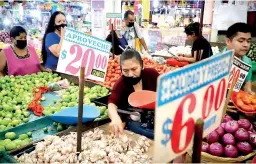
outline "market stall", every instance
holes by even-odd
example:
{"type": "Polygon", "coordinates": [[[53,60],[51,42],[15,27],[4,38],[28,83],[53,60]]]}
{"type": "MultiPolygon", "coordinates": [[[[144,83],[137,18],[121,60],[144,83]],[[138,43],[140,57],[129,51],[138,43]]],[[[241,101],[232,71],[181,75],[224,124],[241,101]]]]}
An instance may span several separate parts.
{"type": "MultiPolygon", "coordinates": [[[[185,44],[186,36],[183,31],[184,27],[175,27],[171,29],[153,29],[145,30],[145,37],[148,41],[148,45],[152,48],[153,54],[141,54],[144,68],[153,68],[161,75],[158,79],[156,92],[138,91],[128,97],[131,108],[127,109],[117,109],[118,114],[127,116],[137,124],[126,131],[117,138],[110,133],[108,110],[108,99],[114,85],[122,75],[119,56],[109,57],[110,43],[90,35],[86,35],[86,30],[79,24],[76,29],[72,28],[66,29],[66,35],[61,51],[57,70],[52,73],[46,72],[22,76],[6,76],[0,78],[0,162],[33,163],[133,163],[175,162],[179,158],[187,157],[180,162],[225,163],[249,163],[256,154],[256,124],[255,120],[256,108],[256,96],[243,92],[236,80],[231,79],[230,75],[244,79],[249,70],[244,63],[238,74],[229,74],[234,67],[232,51],[223,52],[224,43],[211,43],[214,55],[208,59],[197,62],[193,64],[179,62],[172,60],[179,54],[191,54],[191,47],[185,44]],[[96,112],[86,112],[96,108],[96,112]],[[74,119],[74,123],[64,123],[74,119]],[[132,103],[132,99],[136,100],[137,104],[132,103]],[[54,116],[60,118],[54,121],[54,116]],[[144,136],[153,136],[150,139],[144,136]],[[151,101],[144,104],[145,100],[151,101]]],[[[75,15],[71,15],[74,20],[82,14],[77,1],[71,4],[63,3],[58,7],[75,15]]],[[[37,30],[31,28],[30,33],[31,37],[30,44],[38,48],[38,55],[40,55],[40,37],[37,30]]],[[[193,4],[194,8],[177,8],[184,17],[186,13],[193,14],[193,9],[201,12],[199,4],[193,4]]],[[[33,2],[42,10],[52,9],[56,7],[56,3],[33,2]]],[[[187,23],[176,12],[176,26],[182,26],[187,23]]],[[[209,40],[210,29],[204,28],[203,35],[209,40]]],[[[42,12],[44,16],[43,21],[47,20],[48,13],[42,12]]],[[[0,43],[1,50],[9,43],[0,43]]],[[[30,3],[24,10],[31,10],[30,3]]],[[[32,15],[30,11],[26,11],[25,14],[32,15]]],[[[116,18],[120,19],[120,13],[116,18]]],[[[74,28],[76,25],[71,23],[74,28]]]]}

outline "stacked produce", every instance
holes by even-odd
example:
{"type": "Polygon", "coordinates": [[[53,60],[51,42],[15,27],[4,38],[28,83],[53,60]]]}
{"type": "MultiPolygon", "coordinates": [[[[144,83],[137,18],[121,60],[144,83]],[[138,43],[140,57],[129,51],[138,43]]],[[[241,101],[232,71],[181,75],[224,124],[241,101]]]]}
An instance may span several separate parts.
{"type": "MultiPolygon", "coordinates": [[[[98,83],[107,87],[112,88],[117,80],[122,76],[119,62],[119,57],[114,58],[116,59],[110,60],[109,61],[106,77],[104,83],[98,83]]],[[[154,68],[161,74],[162,74],[168,71],[167,66],[159,64],[151,59],[144,57],[143,56],[144,67],[147,68],[154,68]]]]}
{"type": "MultiPolygon", "coordinates": [[[[169,48],[170,49],[165,48],[161,50],[157,51],[155,51],[155,55],[163,56],[168,57],[174,57],[178,55],[179,54],[183,54],[188,57],[191,56],[191,52],[192,50],[191,46],[173,46],[169,48]]],[[[217,47],[212,47],[213,54],[219,54],[220,52],[218,47],[216,46],[217,47]]]]}
{"type": "Polygon", "coordinates": [[[256,147],[256,133],[252,125],[249,120],[245,119],[241,119],[237,121],[233,120],[230,116],[226,115],[221,124],[218,128],[209,134],[206,138],[206,142],[203,142],[202,147],[202,151],[205,152],[209,153],[212,155],[220,157],[224,157],[235,158],[243,155],[247,155],[253,152],[253,151],[256,147]]]}
{"type": "Polygon", "coordinates": [[[236,93],[232,96],[232,100],[235,105],[243,111],[248,112],[256,112],[256,96],[252,95],[249,94],[243,91],[239,91],[241,92],[236,93]]]}
{"type": "Polygon", "coordinates": [[[32,90],[37,87],[46,86],[50,83],[60,80],[60,77],[56,74],[44,72],[40,72],[37,74],[28,75],[22,76],[6,76],[1,78],[0,81],[0,131],[3,131],[28,122],[29,112],[27,111],[28,105],[32,100],[33,98],[32,90]]]}
{"type": "MultiPolygon", "coordinates": [[[[70,86],[69,88],[62,91],[61,94],[61,100],[57,101],[56,100],[54,105],[48,105],[48,106],[44,108],[43,114],[45,115],[49,115],[62,110],[68,107],[72,107],[77,105],[78,104],[79,88],[78,86],[70,86]]],[[[90,102],[92,100],[109,95],[109,90],[106,88],[98,85],[91,88],[85,87],[84,90],[84,104],[88,105],[92,105],[95,106],[95,104],[90,102]]],[[[98,106],[101,112],[101,117],[99,118],[106,118],[108,117],[107,113],[106,109],[107,110],[105,106],[98,106]]]]}
{"type": "Polygon", "coordinates": [[[92,131],[87,132],[82,134],[82,151],[77,160],[76,148],[77,144],[76,133],[72,133],[66,136],[61,137],[55,136],[49,136],[45,137],[44,141],[37,144],[35,150],[28,154],[24,154],[21,156],[15,158],[21,163],[80,163],[125,163],[129,164],[140,163],[149,163],[151,162],[148,156],[145,154],[148,150],[151,144],[150,140],[143,136],[134,141],[129,138],[124,134],[119,138],[114,138],[114,137],[104,133],[104,131],[97,128],[92,131]]]}
{"type": "Polygon", "coordinates": [[[27,134],[21,134],[18,136],[17,137],[16,133],[12,132],[8,132],[5,134],[5,138],[4,140],[0,140],[0,151],[10,151],[18,148],[28,144],[32,142],[32,139],[29,137],[32,137],[32,132],[28,132],[27,134]]]}

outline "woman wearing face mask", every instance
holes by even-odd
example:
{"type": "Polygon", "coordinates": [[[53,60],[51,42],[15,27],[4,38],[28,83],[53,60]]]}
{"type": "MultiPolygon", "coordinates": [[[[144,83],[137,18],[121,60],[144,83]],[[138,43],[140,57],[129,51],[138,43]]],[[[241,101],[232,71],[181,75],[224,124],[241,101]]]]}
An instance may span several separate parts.
{"type": "Polygon", "coordinates": [[[0,76],[11,75],[17,76],[19,75],[23,76],[24,75],[36,73],[40,71],[40,70],[44,71],[44,69],[40,64],[40,62],[35,49],[31,46],[27,46],[27,35],[26,31],[23,27],[19,26],[15,26],[11,29],[10,33],[10,37],[12,44],[8,47],[0,52],[0,76]]]}
{"type": "MultiPolygon", "coordinates": [[[[126,49],[126,47],[128,44],[127,40],[125,39],[124,34],[125,32],[123,28],[120,30],[114,31],[114,51],[116,52],[113,52],[113,48],[111,48],[111,53],[115,55],[119,55],[122,54],[124,49],[126,49]]],[[[112,42],[112,30],[108,36],[107,36],[106,40],[110,42],[112,42]]]]}
{"type": "Polygon", "coordinates": [[[63,12],[57,11],[52,14],[43,38],[42,49],[42,55],[43,63],[45,67],[52,70],[56,70],[58,61],[59,55],[64,37],[64,29],[67,25],[66,22],[66,18],[63,12]]]}
{"type": "Polygon", "coordinates": [[[111,124],[110,124],[112,132],[113,132],[117,137],[119,133],[123,131],[122,121],[120,117],[117,112],[117,109],[127,109],[128,106],[129,108],[128,99],[129,95],[135,91],[144,90],[156,91],[157,85],[157,79],[159,75],[159,74],[155,69],[149,68],[144,68],[143,63],[143,61],[140,55],[136,50],[132,49],[129,49],[120,55],[120,62],[122,74],[122,77],[115,83],[108,101],[108,113],[111,120],[111,124]]]}

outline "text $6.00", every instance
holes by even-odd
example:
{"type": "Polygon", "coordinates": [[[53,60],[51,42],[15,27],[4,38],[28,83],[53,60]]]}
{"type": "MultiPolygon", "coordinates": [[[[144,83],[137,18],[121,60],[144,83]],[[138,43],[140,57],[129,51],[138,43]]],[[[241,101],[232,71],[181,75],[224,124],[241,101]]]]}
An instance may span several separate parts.
{"type": "MultiPolygon", "coordinates": [[[[168,128],[172,121],[168,118],[163,125],[162,131],[165,136],[161,143],[166,146],[166,145],[171,138],[171,145],[173,152],[178,153],[176,154],[183,152],[189,145],[194,134],[195,119],[191,118],[191,117],[186,120],[187,121],[183,120],[183,114],[184,110],[185,110],[190,114],[192,114],[196,108],[197,99],[194,93],[192,93],[184,97],[184,98],[181,102],[174,117],[173,121],[172,130],[168,128]],[[184,144],[180,144],[181,138],[181,132],[183,128],[186,128],[186,135],[185,141],[183,140],[181,141],[186,143],[184,144]],[[186,110],[183,104],[188,103],[188,107],[186,110]],[[185,145],[181,148],[180,145],[185,145]]],[[[223,101],[225,96],[226,85],[226,81],[227,80],[223,79],[219,82],[217,89],[216,91],[214,87],[212,84],[207,89],[204,95],[203,104],[198,106],[202,107],[201,116],[204,120],[207,119],[213,108],[216,111],[218,111],[223,101]]]]}

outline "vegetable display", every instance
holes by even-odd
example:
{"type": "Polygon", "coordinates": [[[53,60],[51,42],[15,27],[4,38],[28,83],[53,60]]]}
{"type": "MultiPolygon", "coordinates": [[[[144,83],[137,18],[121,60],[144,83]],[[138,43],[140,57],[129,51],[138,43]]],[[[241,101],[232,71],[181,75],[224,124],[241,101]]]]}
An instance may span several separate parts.
{"type": "Polygon", "coordinates": [[[57,136],[46,136],[43,141],[36,144],[35,150],[27,154],[27,153],[15,158],[21,163],[98,163],[138,163],[152,163],[151,159],[145,154],[148,150],[151,145],[152,144],[150,140],[143,136],[139,137],[135,140],[134,140],[125,134],[122,134],[119,139],[106,133],[102,130],[97,127],[94,131],[90,131],[82,134],[82,151],[77,158],[76,148],[77,144],[76,139],[77,135],[75,132],[71,132],[71,134],[61,137],[57,136]]]}
{"type": "Polygon", "coordinates": [[[249,120],[245,119],[241,119],[237,121],[233,120],[230,116],[226,115],[223,120],[223,121],[219,127],[208,135],[202,145],[202,151],[218,157],[225,157],[234,158],[252,153],[253,149],[256,148],[256,133],[255,133],[253,128],[251,129],[252,125],[249,120]]]}
{"type": "Polygon", "coordinates": [[[50,83],[55,82],[60,80],[60,77],[56,74],[44,72],[40,72],[37,74],[28,75],[22,76],[7,76],[0,78],[0,131],[3,131],[17,126],[21,124],[26,123],[30,120],[28,118],[30,114],[27,110],[28,106],[28,105],[32,100],[33,98],[32,89],[37,87],[46,86],[50,83]]]}
{"type": "Polygon", "coordinates": [[[31,137],[30,132],[27,134],[20,134],[18,137],[15,132],[8,132],[5,134],[5,138],[4,140],[0,140],[0,151],[10,151],[26,145],[31,143],[32,141],[33,140],[29,137],[31,137]]]}
{"type": "Polygon", "coordinates": [[[235,106],[241,111],[245,113],[256,113],[256,97],[255,95],[251,95],[243,91],[239,91],[237,94],[237,92],[233,93],[231,98],[235,106]]]}
{"type": "MultiPolygon", "coordinates": [[[[78,97],[79,87],[77,86],[70,86],[69,88],[62,91],[61,94],[61,100],[57,101],[56,100],[54,105],[51,104],[45,107],[43,111],[43,114],[46,115],[54,114],[54,113],[62,110],[68,107],[72,107],[78,105],[78,97]]],[[[97,98],[103,97],[108,95],[109,94],[109,90],[107,88],[97,85],[91,88],[85,87],[84,90],[84,104],[96,106],[95,103],[91,103],[91,101],[97,98]]],[[[97,106],[99,109],[101,113],[100,119],[107,118],[108,118],[107,112],[107,108],[104,106],[97,106]]]]}
{"type": "MultiPolygon", "coordinates": [[[[98,83],[109,88],[112,88],[117,80],[122,76],[119,62],[119,57],[117,57],[114,59],[109,60],[107,72],[105,80],[106,81],[102,83],[98,82],[96,83],[98,83]]],[[[151,59],[150,59],[146,57],[141,58],[143,59],[144,67],[147,68],[152,68],[156,69],[159,73],[160,74],[162,74],[168,71],[167,66],[159,64],[151,59]]]]}

